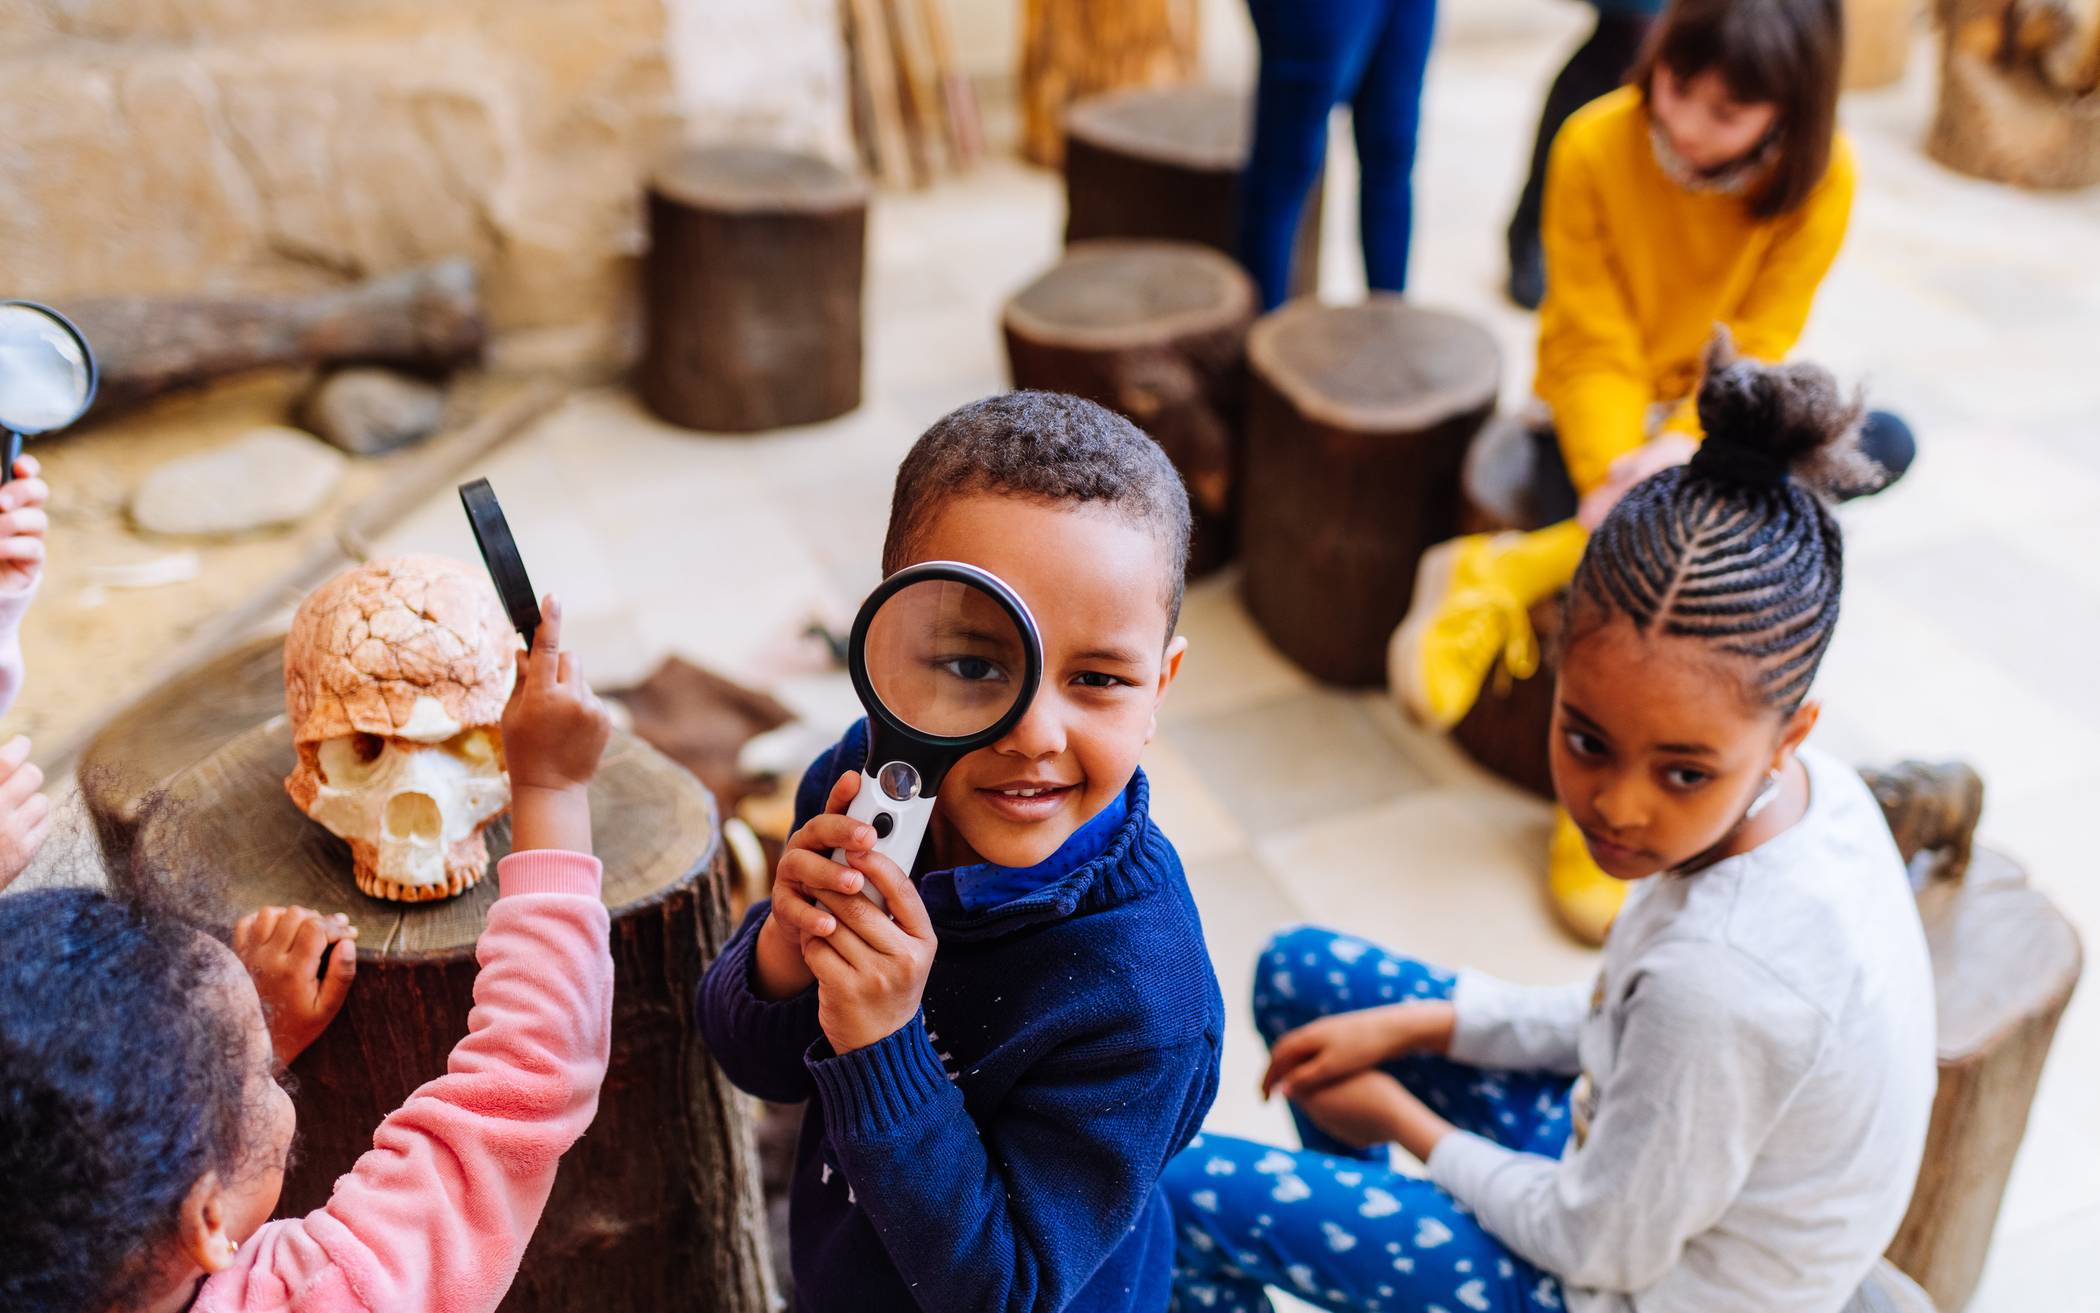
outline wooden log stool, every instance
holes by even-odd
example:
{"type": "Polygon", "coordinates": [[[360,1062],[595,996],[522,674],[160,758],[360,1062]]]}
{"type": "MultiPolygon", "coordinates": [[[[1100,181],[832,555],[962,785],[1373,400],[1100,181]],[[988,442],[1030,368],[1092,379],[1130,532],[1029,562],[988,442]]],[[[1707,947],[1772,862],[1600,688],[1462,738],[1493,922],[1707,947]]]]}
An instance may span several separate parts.
{"type": "MultiPolygon", "coordinates": [[[[1118,91],[1079,101],[1067,112],[1065,174],[1067,211],[1066,243],[1118,237],[1195,242],[1239,258],[1240,182],[1251,145],[1253,102],[1243,93],[1198,84],[1118,91]]],[[[1292,294],[1309,294],[1318,288],[1324,173],[1312,186],[1299,228],[1293,260],[1292,294]]]]}
{"type": "Polygon", "coordinates": [[[1243,417],[1245,339],[1259,305],[1251,279],[1234,261],[1208,248],[1188,243],[1145,241],[1092,241],[1073,245],[1058,265],[1015,295],[1005,306],[1003,328],[1013,385],[1073,394],[1115,409],[1140,426],[1165,450],[1187,485],[1196,525],[1188,570],[1191,578],[1214,570],[1232,555],[1238,446],[1243,417]]]}
{"type": "Polygon", "coordinates": [[[1936,14],[1944,38],[1939,102],[1927,142],[1928,153],[1945,165],[1975,176],[2030,188],[2077,189],[2100,182],[2100,12],[2025,0],[1936,0],[1936,14]]]}
{"type": "Polygon", "coordinates": [[[1994,850],[1972,849],[1975,825],[1982,812],[1982,782],[1966,767],[1906,763],[1892,769],[1865,771],[1911,869],[1933,965],[1938,1024],[1938,1085],[1923,1160],[1908,1212],[1887,1254],[1892,1262],[1918,1280],[1940,1309],[1955,1313],[1967,1305],[1979,1282],[2006,1186],[2053,1037],[2082,971],[2082,949],[2075,928],[2014,862],[1994,850]]]}
{"type": "Polygon", "coordinates": [[[1357,306],[1325,306],[1309,300],[1294,301],[1257,322],[1248,339],[1250,398],[1241,527],[1245,601],[1252,616],[1281,651],[1314,675],[1334,683],[1367,686],[1385,680],[1387,641],[1406,612],[1420,555],[1457,532],[1460,469],[1468,443],[1493,408],[1500,372],[1498,348],[1486,330],[1456,315],[1414,307],[1397,295],[1377,294],[1357,306]]]}
{"type": "Polygon", "coordinates": [[[718,146],[684,150],[663,163],[651,181],[648,202],[649,249],[642,282],[646,343],[635,384],[643,401],[658,416],[681,427],[722,432],[749,432],[834,418],[860,405],[862,380],[862,301],[867,193],[863,182],[816,158],[767,148],[718,146]]]}
{"type": "MultiPolygon", "coordinates": [[[[636,1308],[760,1313],[773,1307],[757,1175],[746,1106],[699,1045],[691,1014],[697,979],[730,933],[724,855],[713,800],[697,780],[633,736],[616,732],[590,793],[616,965],[612,1058],[593,1128],[564,1158],[545,1213],[504,1307],[517,1312],[636,1308]]],[[[370,1147],[373,1130],[420,1085],[444,1072],[451,1047],[465,1034],[476,969],[474,946],[497,891],[492,862],[510,849],[508,819],[490,829],[491,873],[457,900],[415,905],[372,900],[355,889],[347,846],[300,814],[283,791],[296,757],[280,714],[228,737],[167,784],[163,803],[134,816],[138,861],[120,880],[183,880],[187,897],[227,923],[256,906],[294,904],[348,915],[360,928],[358,980],[340,1017],[293,1065],[302,1149],[285,1182],[279,1215],[298,1215],[325,1204],[334,1182],[370,1147]]],[[[281,646],[274,662],[261,663],[247,647],[176,682],[218,707],[246,706],[266,690],[282,712],[281,646]]],[[[150,719],[151,698],[103,734],[93,761],[147,739],[174,742],[187,725],[208,748],[225,718],[150,719]]],[[[96,808],[121,792],[89,793],[96,808]]]]}

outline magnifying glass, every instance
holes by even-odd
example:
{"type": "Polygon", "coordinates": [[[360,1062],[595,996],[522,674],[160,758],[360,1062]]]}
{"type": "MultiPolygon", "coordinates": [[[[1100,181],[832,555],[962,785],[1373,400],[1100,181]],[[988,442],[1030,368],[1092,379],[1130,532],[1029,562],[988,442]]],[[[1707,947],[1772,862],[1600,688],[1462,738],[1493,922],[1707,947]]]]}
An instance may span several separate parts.
{"type": "Polygon", "coordinates": [[[24,439],[65,428],[79,418],[92,402],[99,378],[95,358],[83,335],[71,321],[46,305],[20,300],[0,300],[0,429],[6,432],[5,464],[0,469],[0,485],[12,480],[24,439]]]}
{"type": "Polygon", "coordinates": [[[488,480],[479,479],[459,486],[458,492],[477,545],[509,619],[531,648],[541,616],[535,593],[498,500],[488,480]]]}
{"type": "MultiPolygon", "coordinates": [[[[956,760],[1003,737],[1025,714],[1040,684],[1043,662],[1040,632],[1027,607],[1010,587],[986,570],[958,562],[927,562],[896,571],[871,594],[856,617],[849,643],[849,672],[869,720],[868,748],[859,787],[847,814],[872,826],[878,837],[874,847],[909,875],[918,854],[941,782],[956,760]]],[[[872,885],[863,887],[879,907],[884,902],[872,885]]]]}

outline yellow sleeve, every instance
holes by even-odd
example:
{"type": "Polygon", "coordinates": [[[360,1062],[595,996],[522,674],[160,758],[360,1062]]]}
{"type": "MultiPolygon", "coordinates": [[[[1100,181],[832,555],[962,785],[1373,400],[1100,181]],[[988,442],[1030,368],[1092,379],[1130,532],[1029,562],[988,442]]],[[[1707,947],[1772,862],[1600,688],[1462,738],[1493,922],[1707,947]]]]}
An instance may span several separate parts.
{"type": "MultiPolygon", "coordinates": [[[[1833,263],[1846,233],[1856,188],[1856,168],[1847,142],[1841,137],[1834,142],[1831,163],[1825,176],[1798,210],[1776,220],[1773,239],[1734,314],[1726,319],[1740,355],[1771,363],[1782,361],[1798,342],[1818,290],[1833,263]]],[[[1664,428],[1699,437],[1695,386],[1693,395],[1677,408],[1664,428]]]]}
{"type": "Polygon", "coordinates": [[[1613,461],[1643,445],[1651,388],[1637,323],[1602,218],[1594,165],[1581,151],[1577,133],[1561,132],[1550,152],[1542,227],[1548,289],[1540,315],[1537,392],[1552,412],[1561,450],[1575,489],[1584,494],[1603,482],[1613,461]]]}

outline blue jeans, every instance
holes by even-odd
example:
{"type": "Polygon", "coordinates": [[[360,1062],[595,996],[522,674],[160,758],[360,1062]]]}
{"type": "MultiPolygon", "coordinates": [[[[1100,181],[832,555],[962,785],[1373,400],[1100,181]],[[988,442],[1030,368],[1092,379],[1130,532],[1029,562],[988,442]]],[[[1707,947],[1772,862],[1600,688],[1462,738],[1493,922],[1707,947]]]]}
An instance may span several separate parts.
{"type": "MultiPolygon", "coordinates": [[[[1261,1313],[1272,1308],[1263,1288],[1272,1285],[1331,1310],[1533,1313],[1562,1307],[1559,1282],[1514,1254],[1481,1227],[1468,1210],[1430,1181],[1393,1171],[1385,1148],[1355,1151],[1321,1132],[1293,1107],[1305,1148],[1294,1152],[1206,1132],[1170,1163],[1162,1183],[1175,1216],[1177,1245],[1174,1304],[1177,1313],[1261,1313]]],[[[1262,952],[1254,994],[1254,1017],[1267,1042],[1322,1015],[1412,999],[1449,998],[1454,976],[1338,932],[1308,927],[1281,933],[1262,952]]],[[[1482,1070],[1431,1055],[1409,1055],[1384,1068],[1454,1125],[1515,1149],[1558,1158],[1570,1132],[1568,1076],[1482,1070]]]]}
{"type": "Polygon", "coordinates": [[[1260,289],[1266,309],[1276,307],[1288,296],[1294,240],[1311,186],[1325,161],[1329,115],[1337,104],[1351,104],[1361,176],[1361,226],[1368,285],[1374,289],[1404,291],[1412,220],[1411,175],[1415,155],[1423,80],[1434,27],[1435,0],[1248,0],[1260,48],[1254,137],[1242,189],[1242,257],[1260,289]]]}

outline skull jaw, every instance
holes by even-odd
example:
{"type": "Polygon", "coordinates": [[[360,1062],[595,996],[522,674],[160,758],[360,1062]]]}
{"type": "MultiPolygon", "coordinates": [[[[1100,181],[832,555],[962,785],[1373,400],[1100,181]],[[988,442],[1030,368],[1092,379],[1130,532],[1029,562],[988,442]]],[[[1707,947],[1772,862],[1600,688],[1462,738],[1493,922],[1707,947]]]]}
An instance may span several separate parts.
{"type": "Polygon", "coordinates": [[[476,885],[487,867],[488,853],[484,833],[478,831],[454,844],[444,853],[444,879],[435,883],[410,883],[382,874],[381,852],[375,843],[359,839],[348,840],[353,856],[353,878],[360,891],[370,897],[399,902],[433,902],[457,896],[476,885]]]}

